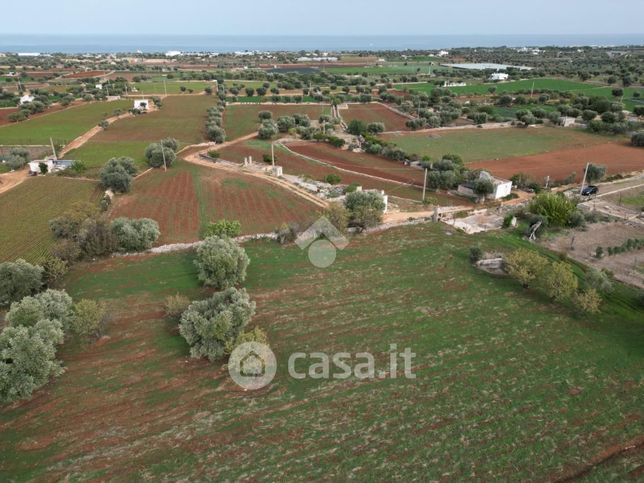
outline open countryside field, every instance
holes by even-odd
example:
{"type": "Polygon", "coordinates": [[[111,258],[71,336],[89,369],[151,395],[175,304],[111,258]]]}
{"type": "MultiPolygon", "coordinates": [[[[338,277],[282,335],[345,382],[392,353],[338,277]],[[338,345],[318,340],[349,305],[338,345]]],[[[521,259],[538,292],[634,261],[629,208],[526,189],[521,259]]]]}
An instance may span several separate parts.
{"type": "MultiPolygon", "coordinates": [[[[285,173],[310,178],[321,181],[329,174],[337,174],[341,179],[342,184],[356,183],[368,189],[381,189],[390,195],[419,201],[422,195],[421,191],[418,187],[401,185],[396,183],[379,180],[355,173],[349,173],[338,169],[331,165],[318,162],[296,155],[277,145],[275,149],[276,164],[282,166],[285,173]]],[[[245,157],[251,156],[255,162],[261,162],[263,154],[270,154],[271,150],[270,142],[255,139],[229,145],[220,151],[222,159],[242,163],[245,157]]],[[[452,198],[441,200],[446,203],[453,202],[452,198]]]]}
{"type": "Polygon", "coordinates": [[[51,138],[57,143],[65,143],[69,142],[95,126],[104,118],[113,116],[115,109],[124,111],[132,107],[132,100],[119,100],[108,102],[92,102],[49,114],[38,116],[26,121],[8,125],[0,126],[0,145],[33,144],[48,144],[51,138]]]}
{"type": "Polygon", "coordinates": [[[271,232],[284,223],[295,222],[304,223],[315,219],[316,207],[296,195],[262,180],[241,174],[233,174],[218,169],[192,165],[182,160],[166,172],[161,169],[155,170],[137,179],[130,194],[119,197],[115,202],[111,215],[135,218],[147,217],[159,222],[161,233],[159,244],[198,241],[201,231],[208,223],[219,219],[238,220],[242,226],[242,234],[249,234],[271,232]]]}
{"type": "Polygon", "coordinates": [[[395,112],[387,107],[379,103],[370,103],[366,104],[348,104],[348,109],[339,109],[339,113],[347,124],[353,120],[359,120],[366,123],[381,122],[385,124],[385,131],[406,131],[410,130],[406,126],[406,122],[408,118],[395,112]]]}
{"type": "Polygon", "coordinates": [[[215,90],[217,83],[210,81],[186,81],[169,80],[164,83],[163,81],[145,81],[137,82],[133,84],[136,89],[138,94],[145,95],[163,95],[166,93],[170,95],[182,93],[181,87],[185,87],[185,93],[187,94],[189,89],[192,89],[195,94],[202,93],[207,86],[211,87],[215,90]]]}
{"type": "MultiPolygon", "coordinates": [[[[0,410],[0,451],[4,476],[16,479],[213,479],[283,480],[339,478],[351,473],[355,479],[557,480],[642,435],[641,375],[644,368],[644,331],[633,290],[620,286],[601,314],[588,321],[505,278],[497,278],[474,270],[468,262],[468,248],[477,243],[487,250],[509,250],[523,243],[503,235],[468,236],[440,225],[422,225],[353,238],[332,267],[323,271],[311,268],[304,250],[261,241],[246,246],[251,259],[247,286],[259,307],[252,323],[266,330],[278,360],[278,373],[272,384],[260,392],[244,393],[231,383],[224,368],[188,358],[188,348],[174,324],[163,320],[162,298],[177,292],[202,298],[190,252],[107,260],[75,269],[65,284],[71,296],[107,299],[113,315],[105,340],[91,347],[66,344],[60,354],[68,370],[29,401],[0,410]],[[390,343],[413,349],[416,379],[390,378],[369,381],[293,379],[286,372],[287,358],[293,351],[369,351],[375,354],[378,368],[386,366],[390,343]],[[396,464],[383,464],[382,454],[392,455],[396,464]]],[[[598,466],[585,476],[592,480],[627,479],[631,470],[642,464],[640,451],[598,466]]]]}
{"type": "Polygon", "coordinates": [[[207,109],[216,104],[216,98],[212,96],[168,96],[163,101],[163,107],[150,113],[120,120],[109,126],[107,130],[101,131],[82,147],[69,153],[69,158],[83,160],[87,165],[94,172],[110,158],[116,156],[130,156],[143,168],[145,164],[144,151],[148,144],[166,137],[174,137],[183,145],[199,143],[205,141],[204,130],[207,109]]]}
{"type": "Polygon", "coordinates": [[[317,120],[322,114],[331,114],[331,109],[329,105],[308,104],[234,104],[228,105],[224,113],[224,126],[228,141],[250,134],[258,129],[259,124],[258,117],[258,113],[262,111],[270,111],[273,115],[274,120],[281,116],[297,114],[306,114],[313,120],[317,120]]]}
{"type": "Polygon", "coordinates": [[[644,156],[641,148],[633,147],[626,141],[599,144],[594,146],[578,148],[566,148],[556,151],[528,156],[511,157],[500,159],[481,161],[472,163],[468,166],[473,169],[485,169],[502,178],[508,178],[517,173],[521,172],[531,175],[538,180],[542,180],[545,176],[550,176],[551,180],[562,180],[573,173],[577,174],[575,179],[580,182],[582,180],[585,167],[587,162],[606,166],[608,175],[612,175],[644,170],[644,156]]]}
{"type": "Polygon", "coordinates": [[[454,153],[460,155],[466,163],[476,161],[536,154],[551,151],[574,147],[583,148],[608,142],[614,138],[589,133],[580,130],[545,127],[538,128],[522,128],[433,130],[420,132],[400,134],[386,134],[382,138],[394,143],[408,153],[429,156],[434,160],[447,153],[454,153]]]}
{"type": "Polygon", "coordinates": [[[96,183],[53,176],[41,176],[26,180],[16,187],[0,195],[0,262],[23,258],[31,262],[39,262],[54,244],[54,239],[49,229],[48,221],[60,215],[75,202],[85,202],[97,199],[100,192],[96,183]]]}

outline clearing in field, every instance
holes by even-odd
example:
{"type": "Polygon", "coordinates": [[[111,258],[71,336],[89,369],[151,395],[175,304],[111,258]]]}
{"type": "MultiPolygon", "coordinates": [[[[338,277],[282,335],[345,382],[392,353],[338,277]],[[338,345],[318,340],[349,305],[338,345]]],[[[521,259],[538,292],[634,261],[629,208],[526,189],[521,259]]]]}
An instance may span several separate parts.
{"type": "MultiPolygon", "coordinates": [[[[314,179],[322,182],[328,174],[337,174],[341,179],[341,184],[349,184],[356,183],[368,189],[381,189],[390,195],[419,201],[423,193],[418,187],[402,185],[386,181],[379,180],[355,173],[342,171],[332,165],[314,161],[292,153],[277,145],[275,149],[276,164],[282,166],[285,173],[314,179]]],[[[252,156],[254,162],[262,163],[263,155],[270,155],[271,151],[270,142],[254,139],[230,145],[221,150],[221,157],[226,160],[241,163],[245,157],[252,156]]]]}
{"type": "Polygon", "coordinates": [[[429,156],[435,160],[447,153],[452,153],[460,155],[466,163],[476,161],[505,158],[512,156],[523,156],[558,150],[566,148],[582,148],[604,143],[613,138],[589,133],[580,130],[549,127],[527,128],[510,128],[493,129],[463,129],[445,130],[441,129],[412,133],[383,135],[384,139],[394,143],[408,153],[429,156]]]}
{"type": "Polygon", "coordinates": [[[587,162],[607,166],[607,176],[644,170],[644,149],[632,146],[627,141],[598,144],[591,147],[567,148],[541,154],[475,162],[468,166],[473,169],[485,169],[502,178],[508,178],[520,172],[532,175],[535,179],[540,180],[547,176],[552,180],[562,180],[575,172],[577,181],[581,182],[585,167],[587,162]]]}
{"type": "Polygon", "coordinates": [[[226,131],[227,138],[230,142],[235,139],[255,132],[259,128],[258,113],[261,111],[270,111],[273,115],[274,120],[281,116],[299,114],[306,114],[313,120],[317,120],[322,114],[331,114],[331,109],[329,105],[310,104],[235,104],[228,105],[224,113],[224,127],[226,131]]]}
{"type": "Polygon", "coordinates": [[[28,179],[5,193],[0,194],[0,261],[14,260],[19,257],[31,262],[41,261],[55,241],[49,229],[48,221],[60,215],[75,202],[85,202],[97,199],[100,191],[95,183],[89,181],[69,179],[55,176],[40,176],[28,179]]]}
{"type": "Polygon", "coordinates": [[[379,103],[369,103],[365,104],[348,104],[346,109],[339,108],[339,112],[344,121],[348,124],[350,121],[355,120],[363,121],[365,123],[382,122],[385,126],[385,131],[406,131],[410,130],[406,126],[406,122],[408,118],[379,103]]]}
{"type": "Polygon", "coordinates": [[[163,95],[167,93],[169,95],[186,93],[186,96],[188,94],[190,89],[196,94],[203,93],[206,87],[211,87],[215,92],[217,85],[215,82],[201,81],[183,81],[169,80],[164,83],[163,81],[144,81],[133,83],[140,95],[163,95]],[[186,88],[182,91],[181,87],[186,88]]]}
{"type": "Polygon", "coordinates": [[[141,168],[145,166],[144,151],[148,144],[166,137],[176,138],[183,145],[199,143],[205,141],[204,130],[207,109],[216,104],[218,98],[211,96],[169,96],[163,99],[163,108],[149,113],[119,120],[93,137],[83,146],[68,153],[69,158],[82,160],[90,169],[92,174],[111,157],[120,156],[132,157],[141,168]]]}
{"type": "MultiPolygon", "coordinates": [[[[634,291],[620,285],[603,311],[590,321],[509,280],[474,271],[468,260],[469,247],[478,244],[485,250],[508,250],[524,243],[504,235],[467,236],[439,224],[399,228],[373,235],[354,237],[328,270],[311,268],[305,251],[264,241],[246,245],[251,260],[247,285],[258,311],[251,325],[265,328],[278,361],[278,373],[272,384],[260,392],[244,393],[231,383],[223,366],[189,358],[188,348],[174,324],[163,320],[163,298],[178,292],[195,299],[205,295],[198,286],[191,252],[112,259],[76,268],[64,284],[72,296],[106,299],[113,315],[104,340],[91,346],[65,345],[60,355],[68,370],[28,401],[0,411],[0,458],[4,479],[152,479],[340,479],[351,472],[357,480],[441,479],[546,480],[562,478],[612,448],[625,444],[644,433],[640,375],[644,369],[644,331],[634,291]],[[287,372],[287,358],[294,352],[372,352],[378,369],[387,367],[391,343],[412,349],[415,379],[343,380],[292,379],[287,372]],[[382,465],[382,454],[405,455],[393,464],[382,465]]],[[[624,480],[632,467],[611,463],[612,476],[624,480]]]]}
{"type": "Polygon", "coordinates": [[[315,218],[316,208],[309,202],[290,192],[254,177],[226,172],[220,169],[197,166],[181,161],[166,172],[159,168],[135,180],[132,193],[117,198],[110,216],[116,217],[123,216],[134,218],[148,217],[158,221],[161,231],[160,244],[197,241],[203,228],[210,222],[223,218],[241,222],[243,234],[266,233],[274,230],[284,223],[294,222],[305,223],[315,218]]]}
{"type": "Polygon", "coordinates": [[[66,144],[98,124],[102,119],[113,116],[116,110],[125,111],[133,106],[131,100],[120,100],[108,102],[94,102],[80,105],[49,114],[44,114],[22,122],[0,126],[0,145],[37,144],[49,144],[51,137],[55,143],[66,144]]]}

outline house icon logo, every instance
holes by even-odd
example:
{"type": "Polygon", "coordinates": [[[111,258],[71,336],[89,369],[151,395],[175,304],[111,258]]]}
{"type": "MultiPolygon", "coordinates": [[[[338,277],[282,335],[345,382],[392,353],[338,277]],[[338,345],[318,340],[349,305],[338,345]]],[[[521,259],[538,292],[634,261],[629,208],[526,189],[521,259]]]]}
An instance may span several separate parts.
{"type": "Polygon", "coordinates": [[[231,354],[228,363],[228,370],[231,377],[239,386],[246,390],[254,390],[263,388],[272,381],[276,373],[277,365],[275,355],[267,345],[256,342],[247,342],[236,347],[231,354]]]}
{"type": "Polygon", "coordinates": [[[299,235],[295,242],[299,248],[303,250],[308,249],[308,256],[311,263],[318,268],[326,268],[333,264],[336,258],[337,249],[342,250],[348,245],[349,241],[325,216],[321,217],[305,231],[299,235]]]}

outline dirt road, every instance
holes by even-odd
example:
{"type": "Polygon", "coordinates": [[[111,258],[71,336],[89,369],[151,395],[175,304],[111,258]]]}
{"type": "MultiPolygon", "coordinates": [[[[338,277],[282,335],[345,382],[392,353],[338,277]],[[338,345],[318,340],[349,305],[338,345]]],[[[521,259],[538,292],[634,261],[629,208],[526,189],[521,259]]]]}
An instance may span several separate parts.
{"type": "Polygon", "coordinates": [[[6,192],[21,183],[29,177],[28,171],[26,168],[21,170],[3,174],[0,174],[0,193],[6,192]]]}

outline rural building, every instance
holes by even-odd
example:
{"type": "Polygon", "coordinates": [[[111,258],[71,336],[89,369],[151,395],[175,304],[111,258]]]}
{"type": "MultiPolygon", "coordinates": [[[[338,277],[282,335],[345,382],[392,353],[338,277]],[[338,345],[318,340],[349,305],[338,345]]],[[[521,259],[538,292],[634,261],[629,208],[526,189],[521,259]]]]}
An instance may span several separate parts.
{"type": "Polygon", "coordinates": [[[134,100],[133,107],[134,109],[143,110],[147,110],[149,105],[148,99],[137,99],[139,100],[134,100]]]}
{"type": "MultiPolygon", "coordinates": [[[[494,188],[494,191],[485,198],[489,199],[493,199],[495,200],[503,198],[511,193],[512,187],[512,182],[504,179],[495,177],[485,171],[481,171],[479,175],[479,180],[487,180],[491,181],[494,188]]],[[[464,183],[458,186],[458,193],[468,197],[476,197],[478,196],[474,190],[475,186],[475,181],[464,183]]]]}
{"type": "Polygon", "coordinates": [[[43,164],[47,166],[47,173],[62,171],[67,169],[71,167],[74,161],[70,160],[62,160],[47,159],[43,160],[38,160],[32,161],[28,163],[29,169],[30,174],[35,175],[41,174],[40,164],[43,164]]]}
{"type": "Polygon", "coordinates": [[[455,82],[445,81],[443,85],[443,87],[462,87],[467,86],[467,83],[463,82],[455,82]]]}
{"type": "Polygon", "coordinates": [[[506,73],[496,72],[497,73],[492,73],[489,78],[489,80],[494,81],[503,81],[508,80],[509,76],[510,75],[506,73]]]}
{"type": "Polygon", "coordinates": [[[165,53],[166,58],[167,57],[175,57],[183,55],[181,51],[169,51],[165,53]]]}
{"type": "Polygon", "coordinates": [[[35,101],[34,100],[34,96],[28,95],[30,94],[26,94],[21,97],[19,102],[20,104],[21,105],[35,101]]]}
{"type": "Polygon", "coordinates": [[[441,50],[437,54],[436,53],[437,57],[445,57],[449,55],[449,52],[445,50],[441,50]]]}

